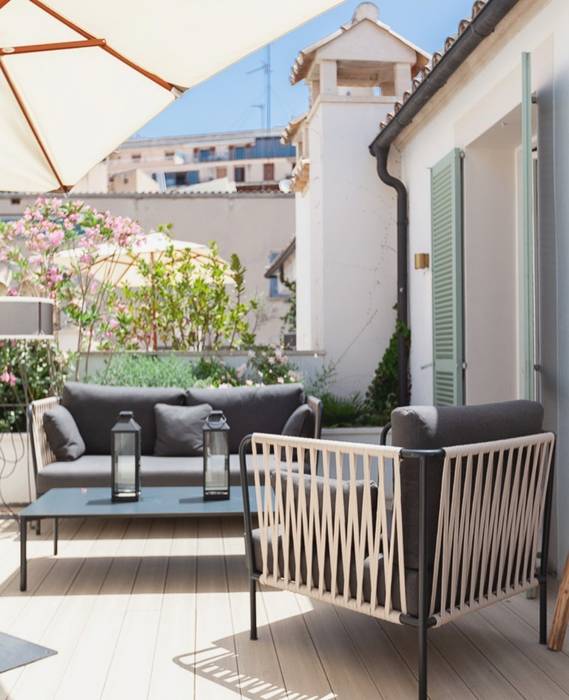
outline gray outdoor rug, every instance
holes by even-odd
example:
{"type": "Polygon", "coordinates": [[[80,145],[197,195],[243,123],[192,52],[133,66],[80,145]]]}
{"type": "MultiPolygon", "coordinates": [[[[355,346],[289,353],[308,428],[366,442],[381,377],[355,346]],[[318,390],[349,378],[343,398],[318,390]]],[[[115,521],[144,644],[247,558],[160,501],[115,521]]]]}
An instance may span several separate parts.
{"type": "Polygon", "coordinates": [[[26,665],[39,660],[56,654],[56,651],[27,641],[4,633],[0,633],[0,674],[11,669],[26,665]]]}

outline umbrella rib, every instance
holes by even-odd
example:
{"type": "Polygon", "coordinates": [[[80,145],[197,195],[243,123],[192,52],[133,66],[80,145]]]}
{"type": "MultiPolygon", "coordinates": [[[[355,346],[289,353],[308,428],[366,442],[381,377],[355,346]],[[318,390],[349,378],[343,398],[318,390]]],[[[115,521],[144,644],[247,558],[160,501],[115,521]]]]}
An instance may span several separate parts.
{"type": "Polygon", "coordinates": [[[4,76],[15,99],[34,137],[43,155],[58,183],[61,189],[66,192],[72,189],[68,186],[64,185],[63,181],[48,152],[46,147],[43,142],[16,86],[12,80],[10,75],[0,56],[0,70],[4,76]]]}
{"type": "Polygon", "coordinates": [[[105,39],[85,39],[80,41],[61,42],[53,43],[25,45],[0,48],[0,55],[13,55],[49,51],[71,49],[75,49],[101,46],[105,44],[105,39]]]}
{"type": "MultiPolygon", "coordinates": [[[[145,69],[141,66],[132,61],[114,49],[106,42],[99,47],[114,57],[152,81],[169,91],[180,88],[165,80],[159,76],[145,69]]],[[[85,38],[91,40],[97,38],[48,6],[39,0],[29,0],[36,6],[85,38]]]]}

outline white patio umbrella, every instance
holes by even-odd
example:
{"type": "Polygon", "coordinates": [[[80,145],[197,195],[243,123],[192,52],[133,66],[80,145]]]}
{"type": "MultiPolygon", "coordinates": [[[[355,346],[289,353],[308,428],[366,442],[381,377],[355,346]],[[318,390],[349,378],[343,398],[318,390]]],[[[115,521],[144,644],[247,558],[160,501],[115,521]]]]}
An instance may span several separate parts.
{"type": "Polygon", "coordinates": [[[42,191],[67,190],[130,135],[189,88],[320,13],[338,4],[337,0],[119,0],[0,0],[0,191],[42,191]]]}
{"type": "MultiPolygon", "coordinates": [[[[117,287],[139,287],[147,285],[149,281],[140,274],[137,263],[142,260],[152,265],[160,259],[168,249],[173,248],[174,252],[174,262],[183,255],[184,251],[191,251],[192,261],[198,274],[214,257],[212,250],[207,245],[174,239],[160,232],[152,232],[143,238],[131,248],[121,248],[113,244],[102,244],[97,250],[96,261],[90,268],[91,277],[103,283],[107,283],[117,287]]],[[[55,263],[67,268],[82,266],[80,259],[83,250],[79,247],[61,251],[54,256],[55,263]]],[[[229,274],[229,264],[217,255],[214,259],[226,267],[229,274]]],[[[234,283],[228,273],[226,277],[226,284],[234,283]]]]}

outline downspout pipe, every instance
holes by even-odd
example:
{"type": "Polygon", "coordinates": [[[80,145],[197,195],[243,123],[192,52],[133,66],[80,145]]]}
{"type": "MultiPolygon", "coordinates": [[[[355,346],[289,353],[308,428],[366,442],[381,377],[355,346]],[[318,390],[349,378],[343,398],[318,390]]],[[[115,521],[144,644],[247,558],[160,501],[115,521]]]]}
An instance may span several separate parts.
{"type": "Polygon", "coordinates": [[[403,330],[409,326],[408,319],[408,192],[403,182],[388,171],[388,162],[390,150],[390,145],[375,148],[374,153],[376,160],[377,173],[381,181],[396,191],[397,201],[397,306],[396,304],[398,327],[398,406],[404,406],[410,404],[409,367],[409,355],[408,346],[403,330]]]}

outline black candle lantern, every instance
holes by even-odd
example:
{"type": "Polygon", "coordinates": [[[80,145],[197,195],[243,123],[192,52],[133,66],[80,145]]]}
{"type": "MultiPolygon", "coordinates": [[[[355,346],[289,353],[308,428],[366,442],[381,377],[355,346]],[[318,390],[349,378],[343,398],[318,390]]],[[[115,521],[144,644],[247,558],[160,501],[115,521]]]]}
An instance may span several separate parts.
{"type": "Polygon", "coordinates": [[[218,500],[229,499],[230,495],[229,448],[229,425],[222,411],[212,411],[209,416],[204,422],[203,435],[203,456],[204,472],[203,485],[204,500],[218,500]]]}
{"type": "Polygon", "coordinates": [[[138,501],[140,492],[141,427],[134,421],[133,413],[129,411],[121,411],[117,422],[111,431],[112,479],[112,502],[123,502],[138,501]]]}

